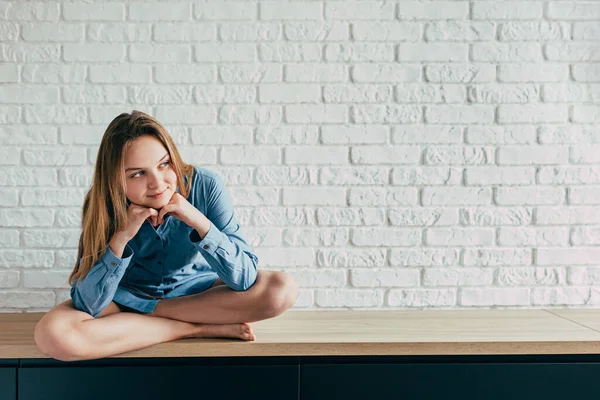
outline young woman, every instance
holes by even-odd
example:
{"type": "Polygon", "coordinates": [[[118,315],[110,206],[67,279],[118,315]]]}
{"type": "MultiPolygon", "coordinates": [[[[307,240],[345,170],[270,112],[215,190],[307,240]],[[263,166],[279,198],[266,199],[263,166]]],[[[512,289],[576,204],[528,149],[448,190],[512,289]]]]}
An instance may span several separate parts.
{"type": "Polygon", "coordinates": [[[54,307],[36,325],[34,337],[39,349],[48,356],[65,361],[101,358],[184,337],[221,337],[255,340],[254,333],[248,323],[277,316],[295,304],[298,292],[295,282],[284,272],[257,270],[258,259],[240,233],[230,197],[221,178],[209,170],[184,163],[170,135],[153,117],[138,111],[120,114],[109,124],[100,144],[92,185],[84,200],[78,260],[70,277],[71,299],[54,307]]]}

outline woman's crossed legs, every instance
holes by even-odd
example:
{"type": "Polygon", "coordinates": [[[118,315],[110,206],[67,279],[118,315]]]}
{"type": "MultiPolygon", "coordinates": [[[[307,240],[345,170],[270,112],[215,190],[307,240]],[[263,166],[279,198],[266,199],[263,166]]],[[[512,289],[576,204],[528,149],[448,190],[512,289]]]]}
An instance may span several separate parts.
{"type": "Polygon", "coordinates": [[[190,322],[210,324],[226,324],[248,322],[253,322],[275,317],[294,305],[297,299],[298,291],[296,284],[290,276],[284,272],[259,270],[255,284],[246,291],[235,291],[225,285],[218,279],[212,287],[202,293],[160,300],[150,315],[190,322]]]}
{"type": "Polygon", "coordinates": [[[236,292],[224,285],[219,279],[210,288],[202,293],[159,301],[154,311],[150,314],[139,314],[121,311],[115,302],[111,302],[101,314],[96,318],[74,308],[72,300],[68,300],[58,305],[44,315],[35,328],[34,337],[37,345],[44,354],[63,361],[69,361],[101,358],[130,351],[181,338],[196,337],[231,337],[246,340],[254,340],[254,334],[247,323],[273,317],[280,314],[294,304],[297,296],[297,287],[293,280],[285,273],[274,271],[259,271],[256,283],[245,292],[236,292]]]}

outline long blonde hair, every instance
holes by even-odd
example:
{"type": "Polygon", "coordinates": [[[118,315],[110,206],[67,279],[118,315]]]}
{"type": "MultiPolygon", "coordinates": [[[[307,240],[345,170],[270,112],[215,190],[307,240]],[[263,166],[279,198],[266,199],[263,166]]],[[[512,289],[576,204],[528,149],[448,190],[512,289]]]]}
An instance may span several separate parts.
{"type": "Polygon", "coordinates": [[[159,140],[168,151],[181,193],[186,199],[189,195],[194,167],[183,162],[172,138],[167,131],[156,119],[140,111],[133,110],[131,114],[123,113],[116,117],[107,127],[100,144],[92,183],[90,189],[85,197],[82,212],[82,230],[79,242],[77,261],[68,281],[71,286],[75,280],[85,277],[97,261],[103,256],[114,233],[125,228],[128,220],[127,215],[126,180],[124,162],[124,154],[133,141],[143,136],[151,136],[159,140]],[[188,178],[187,183],[183,185],[184,177],[188,178]]]}

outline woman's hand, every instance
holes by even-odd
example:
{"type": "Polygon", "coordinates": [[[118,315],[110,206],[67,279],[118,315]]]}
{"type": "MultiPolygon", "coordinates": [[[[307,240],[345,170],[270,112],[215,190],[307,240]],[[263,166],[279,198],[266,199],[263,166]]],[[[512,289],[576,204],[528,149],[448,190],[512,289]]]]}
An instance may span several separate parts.
{"type": "Polygon", "coordinates": [[[200,220],[202,219],[203,215],[199,210],[187,201],[181,194],[180,194],[175,191],[168,204],[161,208],[157,218],[158,224],[162,224],[164,220],[164,217],[167,213],[172,216],[185,223],[191,227],[195,227],[200,220]]]}
{"type": "Polygon", "coordinates": [[[158,210],[131,203],[128,207],[128,222],[126,227],[114,234],[128,241],[134,238],[144,221],[147,219],[155,226],[158,218],[158,210]]]}

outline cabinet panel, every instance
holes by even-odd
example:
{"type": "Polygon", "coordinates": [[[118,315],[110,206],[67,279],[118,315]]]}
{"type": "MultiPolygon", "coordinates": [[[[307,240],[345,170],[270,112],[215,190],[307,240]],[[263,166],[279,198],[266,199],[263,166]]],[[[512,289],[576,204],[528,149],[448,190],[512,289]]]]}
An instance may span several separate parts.
{"type": "Polygon", "coordinates": [[[0,368],[0,400],[17,400],[17,368],[0,368]]]}
{"type": "Polygon", "coordinates": [[[259,399],[269,400],[296,399],[298,391],[298,365],[284,365],[270,366],[260,365],[174,366],[133,366],[20,368],[18,385],[19,391],[19,400],[60,399],[112,400],[151,399],[161,400],[176,398],[207,398],[240,400],[259,399]]]}
{"type": "Polygon", "coordinates": [[[550,400],[563,400],[567,398],[595,398],[600,391],[600,363],[450,363],[422,364],[309,364],[301,366],[301,400],[366,399],[414,400],[454,398],[497,400],[539,399],[550,400]]]}

